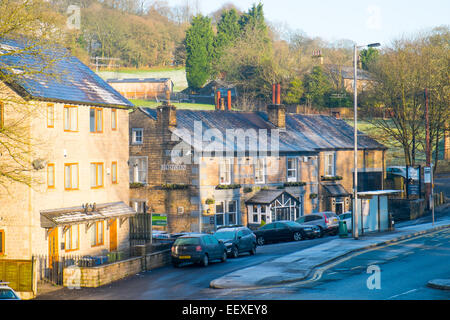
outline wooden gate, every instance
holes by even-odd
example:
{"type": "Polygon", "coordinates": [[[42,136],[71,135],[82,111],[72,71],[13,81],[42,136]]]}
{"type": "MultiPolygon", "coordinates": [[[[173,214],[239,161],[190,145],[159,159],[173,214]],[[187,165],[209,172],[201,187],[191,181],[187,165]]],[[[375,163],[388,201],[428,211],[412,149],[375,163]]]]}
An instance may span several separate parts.
{"type": "Polygon", "coordinates": [[[18,292],[33,292],[33,260],[20,260],[0,259],[0,281],[9,283],[8,285],[14,290],[18,292]]]}

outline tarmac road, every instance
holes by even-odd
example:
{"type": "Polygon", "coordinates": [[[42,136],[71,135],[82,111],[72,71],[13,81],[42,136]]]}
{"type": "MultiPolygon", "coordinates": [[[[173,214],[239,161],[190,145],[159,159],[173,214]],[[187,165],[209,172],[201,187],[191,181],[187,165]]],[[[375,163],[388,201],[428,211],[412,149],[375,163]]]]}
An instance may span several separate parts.
{"type": "Polygon", "coordinates": [[[213,262],[206,268],[195,265],[189,265],[179,268],[169,266],[142,273],[98,288],[92,288],[70,289],[66,288],[38,296],[35,300],[117,300],[161,300],[194,299],[218,299],[225,291],[219,291],[209,288],[209,284],[213,280],[231,272],[267,261],[310,247],[335,239],[337,236],[326,236],[321,238],[296,242],[284,242],[266,245],[262,247],[257,247],[257,252],[254,257],[244,253],[236,259],[228,258],[226,263],[213,262]]]}

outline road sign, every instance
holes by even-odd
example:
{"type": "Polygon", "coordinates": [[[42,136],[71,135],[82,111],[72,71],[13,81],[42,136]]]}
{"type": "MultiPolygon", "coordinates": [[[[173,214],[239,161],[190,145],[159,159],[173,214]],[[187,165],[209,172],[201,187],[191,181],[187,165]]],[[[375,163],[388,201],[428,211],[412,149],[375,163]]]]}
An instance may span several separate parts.
{"type": "Polygon", "coordinates": [[[167,224],[167,215],[155,214],[156,213],[152,214],[152,225],[157,226],[166,226],[167,224]]]}

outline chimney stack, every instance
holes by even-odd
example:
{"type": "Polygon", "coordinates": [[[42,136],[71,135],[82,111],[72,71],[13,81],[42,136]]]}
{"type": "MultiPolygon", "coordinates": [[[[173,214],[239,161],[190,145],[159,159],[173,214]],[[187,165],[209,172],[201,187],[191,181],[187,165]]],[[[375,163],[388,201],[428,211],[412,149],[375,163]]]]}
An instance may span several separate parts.
{"type": "Polygon", "coordinates": [[[157,108],[157,122],[164,128],[166,127],[171,128],[176,127],[177,123],[176,114],[176,107],[172,105],[166,104],[157,108]]]}
{"type": "Polygon", "coordinates": [[[286,125],[286,107],[281,104],[281,84],[277,83],[272,85],[272,104],[267,106],[268,120],[277,127],[281,129],[285,129],[286,125]]]}

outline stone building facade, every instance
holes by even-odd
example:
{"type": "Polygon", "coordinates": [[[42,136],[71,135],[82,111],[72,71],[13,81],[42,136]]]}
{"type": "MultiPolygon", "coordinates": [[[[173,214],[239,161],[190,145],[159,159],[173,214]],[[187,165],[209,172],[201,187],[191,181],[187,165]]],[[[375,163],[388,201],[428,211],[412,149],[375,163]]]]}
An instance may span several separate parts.
{"type": "MultiPolygon", "coordinates": [[[[223,110],[206,111],[179,110],[167,103],[155,109],[139,108],[130,113],[130,181],[134,183],[130,193],[131,205],[141,211],[167,214],[169,232],[190,231],[213,231],[220,225],[241,224],[253,227],[260,224],[262,215],[267,223],[278,217],[287,217],[292,220],[309,213],[326,210],[344,212],[350,209],[350,196],[353,184],[353,129],[343,121],[323,115],[310,116],[287,113],[283,105],[270,105],[267,112],[239,112],[223,110]],[[288,206],[279,208],[279,212],[265,213],[263,208],[256,203],[246,202],[266,190],[283,190],[296,198],[296,206],[285,215],[288,206]]],[[[367,183],[365,179],[358,189],[382,188],[385,147],[363,134],[359,143],[359,159],[358,172],[374,175],[375,183],[367,183]]]]}
{"type": "MultiPolygon", "coordinates": [[[[20,182],[2,180],[0,191],[0,228],[3,248],[0,254],[0,259],[29,259],[36,254],[49,256],[50,261],[64,255],[101,255],[111,251],[127,250],[129,246],[128,218],[136,213],[129,205],[128,134],[129,130],[128,109],[133,106],[77,59],[69,55],[54,64],[52,71],[62,77],[58,81],[39,75],[11,83],[0,83],[0,105],[2,116],[1,137],[3,144],[8,140],[8,133],[20,128],[22,141],[25,145],[25,159],[33,163],[32,169],[23,172],[24,181],[20,182]]],[[[14,160],[2,145],[0,149],[2,164],[8,163],[14,168],[14,160]]]]}

